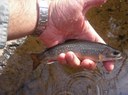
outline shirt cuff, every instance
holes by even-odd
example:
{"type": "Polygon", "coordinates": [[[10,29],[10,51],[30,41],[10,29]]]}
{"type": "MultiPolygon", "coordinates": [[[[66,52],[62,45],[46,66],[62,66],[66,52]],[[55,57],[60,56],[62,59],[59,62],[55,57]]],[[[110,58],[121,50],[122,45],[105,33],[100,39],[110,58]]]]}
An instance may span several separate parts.
{"type": "Polygon", "coordinates": [[[7,40],[7,33],[8,35],[7,31],[8,33],[8,29],[9,15],[9,11],[8,0],[2,0],[0,3],[0,49],[4,48],[5,45],[7,40]]]}

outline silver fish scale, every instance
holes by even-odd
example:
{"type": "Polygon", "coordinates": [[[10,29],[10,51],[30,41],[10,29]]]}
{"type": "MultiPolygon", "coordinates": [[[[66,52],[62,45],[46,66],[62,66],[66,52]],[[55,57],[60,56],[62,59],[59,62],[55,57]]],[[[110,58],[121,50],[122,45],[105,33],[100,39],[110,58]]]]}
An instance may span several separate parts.
{"type": "MultiPolygon", "coordinates": [[[[99,54],[101,54],[107,58],[111,58],[112,56],[109,55],[114,52],[115,50],[116,52],[116,50],[107,45],[99,43],[93,42],[82,40],[74,40],[72,41],[68,41],[64,43],[60,44],[48,49],[41,53],[37,54],[38,58],[41,60],[45,59],[46,60],[52,60],[56,59],[59,54],[61,53],[65,53],[69,51],[73,51],[74,53],[78,54],[78,56],[82,58],[87,57],[94,59],[96,61],[98,58],[99,60],[99,54]]],[[[113,57],[116,58],[116,57],[117,56],[113,57]]]]}
{"type": "Polygon", "coordinates": [[[69,42],[71,41],[64,43],[66,44],[61,44],[54,47],[45,51],[44,55],[51,56],[56,56],[61,53],[66,53],[68,51],[72,51],[76,53],[79,53],[89,55],[93,54],[94,56],[94,54],[97,55],[100,53],[102,53],[106,47],[105,45],[101,44],[99,44],[95,43],[95,45],[91,43],[91,44],[87,42],[89,41],[73,41],[69,42]]]}

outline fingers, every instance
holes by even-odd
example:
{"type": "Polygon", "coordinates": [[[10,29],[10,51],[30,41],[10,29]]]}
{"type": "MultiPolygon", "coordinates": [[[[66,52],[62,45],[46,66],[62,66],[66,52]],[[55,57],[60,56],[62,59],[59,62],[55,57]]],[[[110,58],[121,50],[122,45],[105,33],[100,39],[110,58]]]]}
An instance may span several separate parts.
{"type": "Polygon", "coordinates": [[[81,67],[91,70],[95,69],[96,67],[96,63],[89,59],[84,59],[81,63],[81,67]]]}
{"type": "Polygon", "coordinates": [[[77,57],[73,52],[70,51],[65,54],[64,53],[60,54],[58,58],[59,62],[61,62],[63,64],[67,64],[67,63],[71,65],[72,66],[78,66],[76,67],[80,66],[80,61],[77,57]]]}
{"type": "Polygon", "coordinates": [[[110,72],[111,71],[114,69],[114,62],[112,61],[106,61],[108,62],[103,62],[105,69],[110,72]]]}
{"type": "Polygon", "coordinates": [[[58,58],[59,62],[59,63],[64,64],[68,64],[73,67],[79,67],[89,69],[91,70],[95,68],[96,66],[95,62],[91,61],[93,60],[87,59],[82,60],[82,63],[78,58],[73,52],[69,51],[70,52],[65,53],[67,54],[61,53],[58,58]]]}
{"type": "MultiPolygon", "coordinates": [[[[93,61],[89,59],[84,58],[86,59],[82,60],[81,62],[78,57],[71,51],[67,52],[65,55],[65,53],[61,53],[58,57],[58,59],[59,63],[69,65],[73,67],[78,67],[76,68],[80,67],[78,68],[83,68],[87,69],[92,70],[96,68],[96,63],[93,61]]],[[[111,71],[114,69],[114,64],[113,63],[115,62],[111,61],[107,61],[109,62],[105,62],[103,63],[106,70],[110,72],[111,71]]]]}

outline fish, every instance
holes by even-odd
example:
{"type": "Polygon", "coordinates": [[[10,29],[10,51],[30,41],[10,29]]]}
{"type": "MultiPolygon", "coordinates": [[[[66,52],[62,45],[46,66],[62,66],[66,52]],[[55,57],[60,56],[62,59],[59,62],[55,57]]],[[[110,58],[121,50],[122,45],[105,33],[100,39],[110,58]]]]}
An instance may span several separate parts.
{"type": "Polygon", "coordinates": [[[57,45],[50,48],[48,48],[41,52],[37,53],[31,53],[31,57],[33,61],[33,69],[35,70],[38,66],[39,65],[44,63],[48,64],[52,62],[53,64],[55,60],[56,62],[57,60],[57,58],[59,54],[69,52],[67,51],[71,51],[74,52],[79,59],[82,60],[85,58],[87,58],[97,63],[99,62],[112,61],[119,60],[123,59],[124,55],[122,52],[106,44],[101,43],[97,42],[94,42],[86,40],[69,40],[57,45]]]}

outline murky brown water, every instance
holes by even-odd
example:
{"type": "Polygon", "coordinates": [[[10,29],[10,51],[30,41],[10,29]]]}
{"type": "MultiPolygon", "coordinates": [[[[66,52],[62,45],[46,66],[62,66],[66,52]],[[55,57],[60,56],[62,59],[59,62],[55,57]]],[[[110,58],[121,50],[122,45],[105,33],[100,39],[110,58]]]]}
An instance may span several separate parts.
{"type": "MultiPolygon", "coordinates": [[[[32,71],[32,61],[29,55],[30,52],[34,52],[41,51],[44,47],[39,41],[30,37],[29,38],[22,46],[18,47],[16,51],[15,52],[8,61],[7,64],[4,69],[0,71],[0,95],[128,95],[128,60],[123,64],[120,62],[116,62],[114,71],[110,73],[106,72],[102,65],[103,64],[98,64],[97,69],[93,71],[90,71],[83,69],[80,70],[72,68],[69,66],[64,66],[57,63],[48,65],[41,64],[35,71],[32,71]]],[[[101,7],[90,10],[87,16],[92,25],[95,29],[108,44],[123,51],[128,54],[128,0],[108,0],[108,2],[101,7]]]]}

